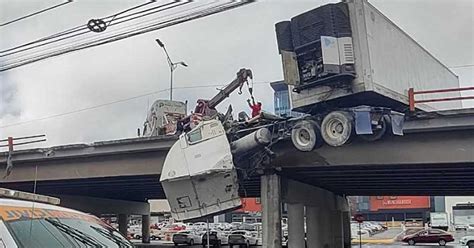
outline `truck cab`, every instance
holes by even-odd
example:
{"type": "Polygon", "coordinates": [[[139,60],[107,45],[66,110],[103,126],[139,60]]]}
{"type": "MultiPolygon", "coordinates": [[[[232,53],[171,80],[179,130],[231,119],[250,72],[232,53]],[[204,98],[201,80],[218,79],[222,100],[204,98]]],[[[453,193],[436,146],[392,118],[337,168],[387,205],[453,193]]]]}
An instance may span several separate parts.
{"type": "Polygon", "coordinates": [[[234,167],[232,154],[228,140],[222,123],[218,120],[201,121],[197,126],[190,131],[179,136],[179,140],[173,145],[168,153],[164,163],[160,180],[170,205],[173,218],[180,220],[184,220],[196,218],[221,212],[227,210],[240,207],[241,201],[238,192],[238,181],[236,168],[234,167]]]}

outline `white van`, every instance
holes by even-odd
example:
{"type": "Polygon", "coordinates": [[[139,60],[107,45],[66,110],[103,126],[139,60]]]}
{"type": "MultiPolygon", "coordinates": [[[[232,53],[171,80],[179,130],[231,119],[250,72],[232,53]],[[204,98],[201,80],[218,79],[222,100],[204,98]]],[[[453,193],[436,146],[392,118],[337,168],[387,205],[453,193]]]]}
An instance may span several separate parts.
{"type": "Polygon", "coordinates": [[[132,243],[123,236],[115,229],[103,222],[98,218],[92,215],[66,208],[53,205],[51,204],[59,204],[59,199],[57,198],[0,188],[0,248],[55,248],[106,247],[110,248],[117,247],[134,247],[132,243]]]}

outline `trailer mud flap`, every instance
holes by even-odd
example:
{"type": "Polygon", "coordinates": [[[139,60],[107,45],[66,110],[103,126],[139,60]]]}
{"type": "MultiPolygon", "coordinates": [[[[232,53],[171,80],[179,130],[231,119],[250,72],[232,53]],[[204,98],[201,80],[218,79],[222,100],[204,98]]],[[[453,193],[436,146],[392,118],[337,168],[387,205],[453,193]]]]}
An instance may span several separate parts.
{"type": "Polygon", "coordinates": [[[355,117],[355,128],[356,134],[373,134],[372,125],[371,121],[370,110],[366,111],[362,111],[358,110],[354,111],[355,117]]]}
{"type": "Polygon", "coordinates": [[[395,112],[393,112],[390,114],[391,124],[393,134],[402,136],[403,134],[403,128],[405,116],[403,114],[395,112]]]}

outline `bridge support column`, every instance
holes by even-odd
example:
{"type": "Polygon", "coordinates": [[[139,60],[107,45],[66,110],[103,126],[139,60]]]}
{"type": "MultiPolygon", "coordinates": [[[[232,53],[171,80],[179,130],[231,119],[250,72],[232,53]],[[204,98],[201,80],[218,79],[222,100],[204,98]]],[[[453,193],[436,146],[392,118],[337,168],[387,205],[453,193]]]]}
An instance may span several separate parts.
{"type": "Polygon", "coordinates": [[[150,215],[142,215],[142,242],[145,243],[150,243],[150,215]]]}
{"type": "MultiPolygon", "coordinates": [[[[344,213],[349,211],[348,203],[346,198],[335,194],[329,191],[289,179],[285,179],[283,182],[284,187],[282,187],[283,192],[282,197],[289,207],[288,211],[290,216],[292,210],[290,206],[296,204],[302,204],[306,206],[307,247],[328,248],[343,248],[346,242],[346,238],[344,230],[344,213]]],[[[349,241],[348,243],[350,246],[350,218],[347,223],[349,241]]],[[[291,237],[288,241],[291,242],[291,237]]]]}
{"type": "Polygon", "coordinates": [[[296,203],[297,204],[287,204],[288,212],[288,235],[289,241],[288,247],[305,247],[305,243],[304,236],[305,238],[304,221],[304,205],[296,203]]]}
{"type": "Polygon", "coordinates": [[[263,247],[268,248],[281,248],[282,243],[281,226],[281,207],[282,203],[281,198],[281,187],[280,176],[273,171],[266,171],[264,175],[261,178],[261,188],[262,210],[263,234],[262,240],[263,242],[263,247]]]}
{"type": "Polygon", "coordinates": [[[333,239],[333,245],[330,247],[340,248],[344,248],[344,238],[343,219],[343,212],[339,210],[335,210],[337,211],[332,211],[333,215],[334,216],[332,221],[333,239]]]}
{"type": "Polygon", "coordinates": [[[323,229],[328,227],[324,227],[322,222],[321,215],[322,211],[317,207],[313,206],[306,206],[306,224],[307,230],[306,228],[307,236],[307,247],[319,247],[323,248],[324,243],[323,240],[323,229]]]}
{"type": "Polygon", "coordinates": [[[123,234],[126,238],[127,234],[128,224],[129,220],[129,216],[126,214],[119,214],[118,217],[118,226],[119,232],[123,234]]]}
{"type": "Polygon", "coordinates": [[[343,226],[344,244],[344,248],[350,248],[351,246],[351,227],[350,223],[351,219],[350,212],[348,211],[343,211],[343,217],[342,215],[343,221],[343,226]]]}

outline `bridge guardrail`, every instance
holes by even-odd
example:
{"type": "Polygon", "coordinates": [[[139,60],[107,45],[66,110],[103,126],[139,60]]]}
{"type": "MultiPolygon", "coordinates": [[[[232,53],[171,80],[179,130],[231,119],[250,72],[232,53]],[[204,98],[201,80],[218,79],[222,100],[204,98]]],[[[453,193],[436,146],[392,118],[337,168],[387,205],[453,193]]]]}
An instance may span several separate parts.
{"type": "Polygon", "coordinates": [[[474,96],[466,96],[452,97],[440,98],[436,98],[421,100],[416,100],[415,97],[416,95],[427,94],[441,93],[450,92],[458,92],[472,90],[474,91],[474,87],[463,87],[459,88],[453,88],[434,90],[415,91],[414,88],[409,88],[408,92],[409,102],[409,108],[411,112],[415,111],[415,104],[420,103],[437,102],[448,101],[461,100],[465,100],[474,99],[474,96]]]}

